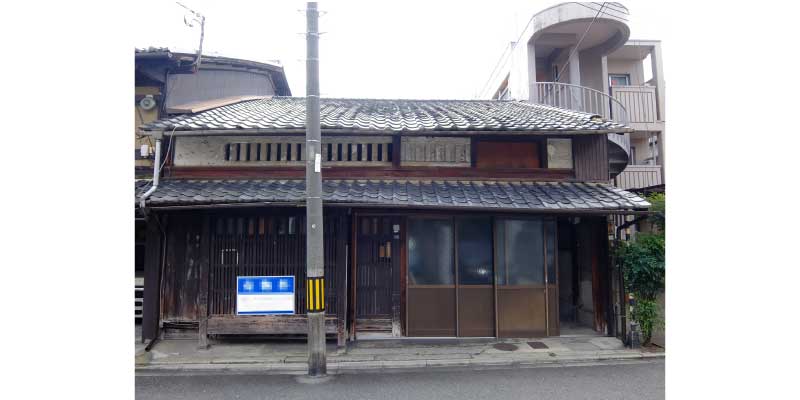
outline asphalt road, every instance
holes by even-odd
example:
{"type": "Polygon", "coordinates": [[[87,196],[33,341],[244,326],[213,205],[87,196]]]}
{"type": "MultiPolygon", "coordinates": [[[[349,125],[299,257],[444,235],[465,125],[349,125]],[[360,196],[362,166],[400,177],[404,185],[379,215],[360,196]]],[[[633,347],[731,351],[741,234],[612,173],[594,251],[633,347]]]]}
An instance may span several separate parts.
{"type": "Polygon", "coordinates": [[[278,399],[282,400],[305,399],[375,399],[384,400],[407,399],[456,399],[460,400],[504,398],[513,399],[664,399],[664,360],[626,364],[479,370],[466,370],[370,373],[336,375],[330,382],[317,384],[301,384],[292,376],[215,375],[195,376],[136,376],[136,399],[148,399],[278,399]]]}

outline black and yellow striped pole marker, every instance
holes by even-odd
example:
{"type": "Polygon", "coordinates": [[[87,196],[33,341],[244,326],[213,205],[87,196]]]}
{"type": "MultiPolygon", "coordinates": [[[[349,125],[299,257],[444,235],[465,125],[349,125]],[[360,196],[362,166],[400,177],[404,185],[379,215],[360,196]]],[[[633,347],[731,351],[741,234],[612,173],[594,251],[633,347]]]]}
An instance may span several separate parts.
{"type": "Polygon", "coordinates": [[[321,312],[325,311],[324,277],[309,277],[306,281],[306,287],[307,309],[308,313],[321,312]]]}

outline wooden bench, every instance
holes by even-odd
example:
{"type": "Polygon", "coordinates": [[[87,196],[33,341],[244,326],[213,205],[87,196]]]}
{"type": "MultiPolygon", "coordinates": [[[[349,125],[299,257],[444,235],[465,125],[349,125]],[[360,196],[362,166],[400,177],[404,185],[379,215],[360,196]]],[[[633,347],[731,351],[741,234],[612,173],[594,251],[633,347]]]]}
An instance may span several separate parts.
{"type": "MultiPolygon", "coordinates": [[[[308,330],[306,315],[274,315],[252,316],[226,315],[213,315],[208,318],[207,334],[234,335],[276,335],[299,334],[307,334],[308,330]]],[[[338,322],[336,316],[326,316],[325,323],[325,330],[326,334],[339,335],[338,322]]]]}

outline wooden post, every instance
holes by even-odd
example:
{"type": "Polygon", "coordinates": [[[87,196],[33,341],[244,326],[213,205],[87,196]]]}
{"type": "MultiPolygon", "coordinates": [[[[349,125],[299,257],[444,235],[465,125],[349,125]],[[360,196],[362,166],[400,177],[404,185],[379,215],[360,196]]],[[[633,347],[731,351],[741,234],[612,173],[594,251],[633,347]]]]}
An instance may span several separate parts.
{"type": "Polygon", "coordinates": [[[205,349],[209,348],[207,329],[208,331],[208,299],[209,279],[210,257],[210,218],[206,213],[202,218],[202,225],[200,242],[199,273],[197,304],[199,326],[198,337],[198,348],[205,349]]]}
{"type": "Polygon", "coordinates": [[[347,339],[345,334],[346,322],[346,307],[348,291],[346,278],[347,274],[346,268],[347,262],[347,217],[345,213],[340,213],[335,217],[336,233],[336,240],[334,241],[337,256],[336,263],[337,268],[334,273],[335,279],[335,286],[337,302],[337,347],[340,348],[344,347],[347,339]]]}
{"type": "Polygon", "coordinates": [[[356,337],[356,317],[357,295],[356,291],[357,285],[357,281],[356,277],[357,271],[357,243],[358,215],[357,213],[353,213],[350,219],[351,237],[351,246],[350,250],[351,254],[350,277],[350,304],[349,315],[351,323],[350,340],[353,341],[356,337]]]}
{"type": "Polygon", "coordinates": [[[156,215],[152,214],[147,218],[144,275],[143,311],[142,324],[142,340],[155,339],[158,337],[160,305],[160,281],[162,234],[156,219],[156,215]]]}
{"type": "Polygon", "coordinates": [[[392,274],[392,336],[402,336],[401,321],[401,290],[400,281],[401,277],[400,242],[400,231],[395,232],[394,227],[396,224],[400,228],[400,222],[398,217],[390,218],[390,231],[392,247],[391,252],[392,274]]]}

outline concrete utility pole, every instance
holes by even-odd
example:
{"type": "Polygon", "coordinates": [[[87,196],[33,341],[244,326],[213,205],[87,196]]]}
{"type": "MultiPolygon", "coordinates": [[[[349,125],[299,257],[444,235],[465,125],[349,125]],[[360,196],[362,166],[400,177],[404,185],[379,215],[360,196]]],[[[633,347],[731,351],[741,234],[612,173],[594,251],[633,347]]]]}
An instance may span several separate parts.
{"type": "Polygon", "coordinates": [[[322,199],[320,111],[318,41],[319,37],[318,24],[319,13],[316,2],[307,2],[307,27],[306,140],[307,151],[306,168],[307,262],[307,278],[306,282],[308,330],[308,376],[313,377],[321,377],[326,375],[325,320],[324,282],[323,221],[322,199]]]}

